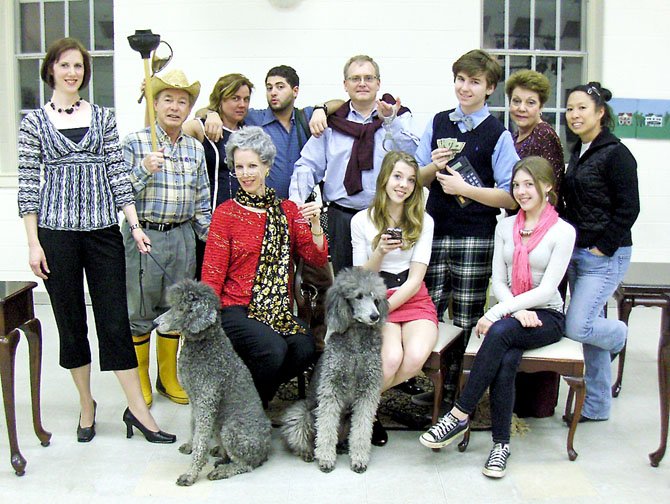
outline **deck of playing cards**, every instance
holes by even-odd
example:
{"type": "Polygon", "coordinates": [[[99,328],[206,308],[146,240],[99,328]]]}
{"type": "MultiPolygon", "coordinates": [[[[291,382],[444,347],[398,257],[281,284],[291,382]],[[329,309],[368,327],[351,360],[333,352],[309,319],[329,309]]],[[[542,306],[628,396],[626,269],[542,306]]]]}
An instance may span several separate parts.
{"type": "Polygon", "coordinates": [[[464,148],[467,142],[460,142],[455,138],[450,137],[444,138],[437,139],[437,148],[443,148],[451,150],[455,154],[459,154],[464,148]]]}

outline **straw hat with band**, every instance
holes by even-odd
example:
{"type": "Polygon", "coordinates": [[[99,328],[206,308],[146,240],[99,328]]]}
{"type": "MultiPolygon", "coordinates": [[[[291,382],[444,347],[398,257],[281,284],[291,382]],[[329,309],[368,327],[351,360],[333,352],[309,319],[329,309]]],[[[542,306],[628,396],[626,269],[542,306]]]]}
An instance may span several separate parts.
{"type": "Polygon", "coordinates": [[[151,79],[151,87],[154,98],[164,89],[177,89],[186,91],[191,97],[191,104],[195,103],[199,95],[201,86],[198,80],[190,84],[189,84],[184,72],[178,69],[173,69],[160,76],[154,75],[151,79]]]}

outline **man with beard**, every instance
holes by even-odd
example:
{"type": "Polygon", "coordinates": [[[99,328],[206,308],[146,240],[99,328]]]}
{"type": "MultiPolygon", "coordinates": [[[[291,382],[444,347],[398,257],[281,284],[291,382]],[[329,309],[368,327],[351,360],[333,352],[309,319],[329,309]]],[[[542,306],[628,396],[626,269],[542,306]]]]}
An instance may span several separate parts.
{"type": "MultiPolygon", "coordinates": [[[[310,137],[310,122],[314,109],[334,111],[344,102],[340,100],[332,100],[320,106],[297,109],[295,103],[299,90],[299,77],[294,69],[287,65],[280,65],[269,69],[265,79],[268,108],[262,109],[249,109],[243,124],[259,126],[270,136],[277,150],[277,154],[267,180],[267,186],[274,188],[278,197],[288,198],[288,190],[295,163],[299,158],[301,149],[310,137]]],[[[208,112],[205,127],[206,134],[211,140],[216,142],[222,133],[220,116],[215,112],[208,112]]],[[[316,130],[312,129],[312,133],[322,132],[326,127],[326,120],[324,114],[321,125],[316,130]]]]}

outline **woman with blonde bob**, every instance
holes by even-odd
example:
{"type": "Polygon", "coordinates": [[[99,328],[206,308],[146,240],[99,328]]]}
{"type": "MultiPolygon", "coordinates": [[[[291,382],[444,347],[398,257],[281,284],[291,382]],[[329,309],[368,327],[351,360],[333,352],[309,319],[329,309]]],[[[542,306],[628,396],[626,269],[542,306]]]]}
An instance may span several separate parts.
{"type": "MultiPolygon", "coordinates": [[[[430,259],[434,225],[433,220],[424,210],[424,194],[418,175],[418,164],[412,156],[404,152],[392,151],[385,155],[377,181],[376,191],[371,207],[354,215],[351,224],[353,251],[353,264],[379,273],[388,286],[389,316],[383,330],[382,358],[383,368],[383,391],[393,387],[418,374],[436,342],[438,330],[437,312],[424,283],[424,277],[430,259]]],[[[384,445],[388,437],[377,419],[373,433],[373,443],[384,445]]]]}

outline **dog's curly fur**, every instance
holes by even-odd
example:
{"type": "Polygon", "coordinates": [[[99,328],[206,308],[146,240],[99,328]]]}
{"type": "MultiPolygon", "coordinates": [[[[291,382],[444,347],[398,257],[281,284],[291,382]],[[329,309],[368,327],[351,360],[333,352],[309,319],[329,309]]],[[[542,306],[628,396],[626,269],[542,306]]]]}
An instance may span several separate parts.
{"type": "Polygon", "coordinates": [[[361,473],[367,469],[371,447],[372,426],[380,398],[382,383],[381,340],[381,330],[388,312],[387,290],[381,278],[375,273],[359,268],[347,268],[338,274],[326,297],[326,320],[328,327],[328,335],[324,352],[317,365],[309,386],[306,400],[300,401],[288,408],[284,415],[281,430],[283,437],[291,451],[310,463],[315,457],[322,472],[329,472],[334,469],[336,460],[336,449],[343,416],[350,416],[349,446],[350,466],[353,471],[361,473]]]}
{"type": "Polygon", "coordinates": [[[209,439],[214,438],[216,445],[212,453],[219,457],[213,470],[207,475],[210,480],[226,478],[253,470],[267,460],[270,449],[271,425],[264,411],[249,370],[234,350],[221,325],[219,312],[220,302],[213,290],[205,284],[189,280],[185,280],[173,286],[167,295],[171,308],[157,319],[160,331],[179,331],[184,339],[178,362],[178,373],[180,381],[190,400],[191,408],[191,440],[179,448],[182,453],[192,453],[192,461],[189,470],[178,478],[177,484],[183,486],[193,485],[208,457],[209,439]]]}

